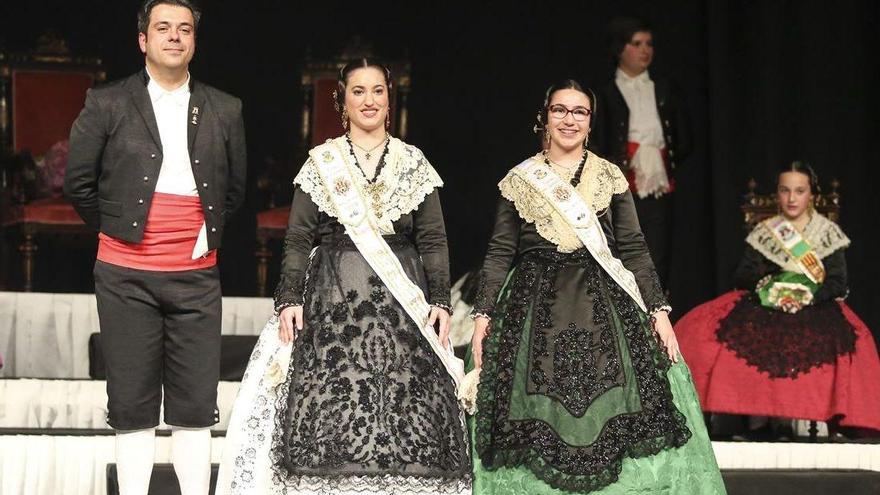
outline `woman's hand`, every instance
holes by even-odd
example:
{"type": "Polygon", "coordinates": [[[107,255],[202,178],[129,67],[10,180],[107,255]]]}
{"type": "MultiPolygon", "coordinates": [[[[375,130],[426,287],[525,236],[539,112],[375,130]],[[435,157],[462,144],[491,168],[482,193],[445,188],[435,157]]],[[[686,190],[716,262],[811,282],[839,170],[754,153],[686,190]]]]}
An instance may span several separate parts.
{"type": "Polygon", "coordinates": [[[298,331],[302,330],[303,326],[303,305],[289,306],[284,308],[279,315],[280,322],[279,329],[279,339],[285,344],[292,342],[296,337],[298,331]]]}
{"type": "Polygon", "coordinates": [[[659,311],[652,315],[653,328],[659,341],[665,349],[669,358],[673,363],[677,363],[679,359],[679,346],[673,328],[666,311],[659,311]]]}
{"type": "Polygon", "coordinates": [[[477,316],[474,320],[474,330],[472,340],[472,355],[474,360],[475,368],[479,370],[482,366],[482,347],[483,341],[488,332],[490,319],[484,316],[477,316]]]}
{"type": "Polygon", "coordinates": [[[439,319],[439,333],[438,338],[441,345],[445,348],[449,348],[450,315],[446,309],[436,306],[432,306],[429,316],[428,325],[433,327],[439,319]]]}

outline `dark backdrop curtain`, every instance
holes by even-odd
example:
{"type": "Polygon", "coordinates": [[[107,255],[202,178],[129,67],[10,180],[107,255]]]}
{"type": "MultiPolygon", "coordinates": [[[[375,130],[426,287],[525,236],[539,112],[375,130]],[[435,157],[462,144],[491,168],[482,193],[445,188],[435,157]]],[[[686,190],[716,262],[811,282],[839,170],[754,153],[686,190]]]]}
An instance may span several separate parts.
{"type": "Polygon", "coordinates": [[[878,336],[880,332],[880,296],[876,284],[880,277],[876,244],[880,200],[877,193],[878,180],[876,147],[878,131],[878,105],[877,89],[880,85],[880,60],[873,42],[880,19],[880,8],[876,2],[706,2],[706,28],[708,104],[712,198],[716,289],[723,290],[731,285],[731,275],[742,249],[742,233],[735,228],[739,218],[735,205],[747,179],[754,176],[763,191],[772,191],[776,168],[798,158],[813,164],[825,189],[833,178],[840,180],[842,198],[841,225],[853,242],[847,253],[851,293],[849,303],[878,336]]]}
{"type": "MultiPolygon", "coordinates": [[[[592,1],[556,5],[545,2],[299,2],[256,0],[248,2],[202,2],[205,8],[192,75],[243,98],[248,136],[251,187],[247,203],[228,228],[221,260],[224,291],[232,296],[254,293],[254,214],[266,205],[254,185],[269,156],[288,165],[291,179],[302,162],[297,143],[300,101],[298,70],[308,52],[316,59],[341,50],[354,35],[360,35],[386,57],[411,60],[410,142],[422,148],[447,182],[441,196],[447,218],[454,276],[460,275],[478,264],[491,228],[499,178],[510,168],[539,148],[531,129],[545,88],[556,79],[573,76],[595,86],[612,78],[614,67],[604,45],[604,28],[612,17],[623,14],[643,16],[654,25],[657,53],[652,71],[673,77],[686,93],[694,122],[696,150],[678,174],[672,292],[677,315],[730,288],[733,270],[743,249],[742,219],[738,209],[748,178],[755,177],[762,192],[774,190],[774,169],[797,158],[814,164],[825,186],[833,177],[842,181],[842,226],[854,242],[848,253],[852,293],[850,303],[876,333],[880,332],[880,296],[874,286],[880,272],[872,244],[880,208],[874,144],[878,131],[880,70],[875,44],[880,8],[874,1],[592,1]]],[[[47,27],[63,33],[74,50],[103,56],[111,80],[142,68],[135,30],[136,1],[41,1],[0,3],[0,44],[11,50],[26,50],[47,27]]],[[[51,260],[41,260],[42,290],[52,290],[51,260]]],[[[80,277],[87,280],[91,270],[85,262],[80,277]]]]}

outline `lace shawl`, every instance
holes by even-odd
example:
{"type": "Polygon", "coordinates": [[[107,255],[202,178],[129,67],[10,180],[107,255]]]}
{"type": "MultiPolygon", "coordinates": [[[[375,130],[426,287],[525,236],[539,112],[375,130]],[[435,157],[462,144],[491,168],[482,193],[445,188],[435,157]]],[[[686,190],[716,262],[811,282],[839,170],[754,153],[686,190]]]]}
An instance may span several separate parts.
{"type": "MultiPolygon", "coordinates": [[[[802,234],[804,238],[813,248],[819,258],[823,259],[840,249],[844,249],[850,245],[850,240],[843,232],[837,224],[820,214],[814,213],[812,218],[805,228],[802,234]]],[[[802,269],[792,261],[776,240],[771,230],[766,224],[777,217],[773,217],[757,225],[747,237],[746,242],[766,258],[784,270],[799,273],[802,269]]]]}
{"type": "MultiPolygon", "coordinates": [[[[526,222],[535,224],[538,235],[557,245],[557,251],[566,253],[574,251],[584,246],[576,234],[566,221],[541,194],[515,172],[511,170],[498,185],[503,197],[513,202],[519,214],[526,222]]],[[[599,215],[610,205],[613,195],[622,193],[628,190],[628,183],[624,175],[616,165],[590,152],[585,164],[580,181],[575,190],[583,197],[594,213],[599,215]]],[[[539,154],[533,158],[542,162],[543,157],[539,154]]]]}
{"type": "MultiPolygon", "coordinates": [[[[344,136],[333,139],[334,145],[339,146],[347,165],[351,170],[351,176],[360,190],[365,192],[365,200],[370,207],[370,213],[383,235],[394,234],[393,223],[403,215],[415,211],[428,195],[435,189],[444,185],[441,178],[419,149],[396,138],[390,138],[385,163],[372,183],[365,176],[355,163],[348,144],[344,136]]],[[[339,217],[328,192],[322,182],[317,163],[309,157],[294,180],[309,196],[321,211],[335,218],[339,217]]]]}

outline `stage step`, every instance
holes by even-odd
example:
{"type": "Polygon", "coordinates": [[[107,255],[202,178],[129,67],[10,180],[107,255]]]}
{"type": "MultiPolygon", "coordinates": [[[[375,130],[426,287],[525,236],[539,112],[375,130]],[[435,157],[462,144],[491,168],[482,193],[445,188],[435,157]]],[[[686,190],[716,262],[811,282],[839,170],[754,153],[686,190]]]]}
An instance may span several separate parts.
{"type": "MultiPolygon", "coordinates": [[[[822,493],[871,494],[880,493],[880,444],[805,444],[712,442],[730,495],[746,494],[805,495],[822,493]]],[[[0,429],[0,495],[107,495],[109,475],[111,488],[115,480],[114,461],[115,440],[111,430],[54,430],[0,429]]],[[[170,439],[167,432],[160,432],[157,440],[155,489],[151,494],[177,494],[176,479],[170,466],[170,439]]],[[[215,431],[212,443],[212,463],[220,463],[225,432],[215,431]]]]}

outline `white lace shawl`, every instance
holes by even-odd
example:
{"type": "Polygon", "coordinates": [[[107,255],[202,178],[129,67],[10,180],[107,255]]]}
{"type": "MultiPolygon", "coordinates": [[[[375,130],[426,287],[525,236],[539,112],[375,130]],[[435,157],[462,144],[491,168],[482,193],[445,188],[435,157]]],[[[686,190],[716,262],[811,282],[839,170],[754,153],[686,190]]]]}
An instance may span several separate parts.
{"type": "MultiPolygon", "coordinates": [[[[584,246],[568,223],[539,192],[534,189],[526,180],[520,177],[512,170],[498,184],[502,196],[513,202],[521,218],[529,223],[534,223],[540,236],[557,245],[557,250],[561,252],[572,252],[584,246]]],[[[585,200],[594,212],[599,216],[609,206],[614,194],[622,193],[628,190],[629,185],[624,175],[616,165],[590,152],[579,183],[575,189],[585,200]]],[[[543,156],[538,154],[533,159],[543,162],[543,156]]]]}
{"type": "MultiPolygon", "coordinates": [[[[419,149],[400,140],[392,137],[389,142],[385,163],[373,184],[382,186],[376,195],[366,194],[364,199],[370,207],[370,212],[383,235],[394,234],[393,223],[403,215],[416,210],[429,194],[436,188],[442,187],[443,181],[419,149]]],[[[309,157],[294,180],[294,184],[298,184],[309,196],[321,211],[335,218],[337,213],[327,190],[324,186],[317,168],[319,165],[309,157]]],[[[351,171],[351,176],[361,191],[376,191],[376,187],[370,187],[369,182],[356,165],[345,137],[339,137],[332,140],[342,151],[345,160],[351,171]]]]}
{"type": "MultiPolygon", "coordinates": [[[[820,214],[814,213],[812,218],[805,228],[802,234],[804,238],[812,247],[818,257],[822,259],[850,245],[850,240],[843,232],[837,224],[820,214]]],[[[800,272],[801,268],[792,261],[776,240],[767,223],[778,217],[774,217],[758,224],[746,238],[747,243],[770,261],[787,271],[800,272]]]]}

